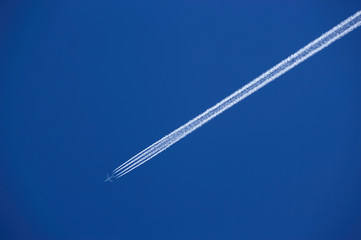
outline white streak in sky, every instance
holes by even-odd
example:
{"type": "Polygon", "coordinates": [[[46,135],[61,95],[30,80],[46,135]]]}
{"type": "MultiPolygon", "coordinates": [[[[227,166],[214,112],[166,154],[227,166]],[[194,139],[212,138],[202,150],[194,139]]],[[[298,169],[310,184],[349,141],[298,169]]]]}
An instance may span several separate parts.
{"type": "Polygon", "coordinates": [[[272,68],[243,87],[227,97],[212,107],[164,137],[156,142],[121,165],[113,171],[111,178],[118,178],[144,163],[163,151],[201,126],[237,103],[288,71],[302,62],[361,25],[361,11],[359,11],[324,34],[272,68]]]}

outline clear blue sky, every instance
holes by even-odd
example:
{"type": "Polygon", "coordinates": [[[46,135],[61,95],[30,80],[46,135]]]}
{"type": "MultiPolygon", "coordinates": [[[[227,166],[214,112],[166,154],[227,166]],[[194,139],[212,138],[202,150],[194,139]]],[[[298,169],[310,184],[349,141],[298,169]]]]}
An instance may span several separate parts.
{"type": "Polygon", "coordinates": [[[354,31],[210,122],[149,162],[112,184],[102,182],[109,172],[135,154],[225,97],[349,16],[361,9],[360,1],[234,1],[73,1],[17,1],[0,2],[0,239],[264,239],[361,239],[361,28],[354,31]]]}

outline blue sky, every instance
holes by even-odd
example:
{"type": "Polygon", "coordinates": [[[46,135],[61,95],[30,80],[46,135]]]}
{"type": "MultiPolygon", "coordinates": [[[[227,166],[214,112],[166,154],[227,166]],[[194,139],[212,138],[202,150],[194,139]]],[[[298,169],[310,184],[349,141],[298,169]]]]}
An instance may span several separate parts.
{"type": "Polygon", "coordinates": [[[235,106],[139,168],[112,184],[104,184],[105,175],[135,154],[233,92],[343,20],[361,9],[359,1],[260,1],[105,1],[5,1],[0,4],[0,199],[0,236],[6,239],[361,239],[361,94],[361,29],[357,29],[235,106]]]}

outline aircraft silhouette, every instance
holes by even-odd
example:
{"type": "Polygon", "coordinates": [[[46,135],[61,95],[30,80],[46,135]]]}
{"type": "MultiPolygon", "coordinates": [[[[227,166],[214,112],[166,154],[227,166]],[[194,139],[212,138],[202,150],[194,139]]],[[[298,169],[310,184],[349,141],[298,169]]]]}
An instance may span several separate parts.
{"type": "Polygon", "coordinates": [[[110,177],[108,173],[107,176],[107,177],[104,182],[109,182],[107,181],[113,182],[112,179],[114,177],[112,174],[110,177]]]}

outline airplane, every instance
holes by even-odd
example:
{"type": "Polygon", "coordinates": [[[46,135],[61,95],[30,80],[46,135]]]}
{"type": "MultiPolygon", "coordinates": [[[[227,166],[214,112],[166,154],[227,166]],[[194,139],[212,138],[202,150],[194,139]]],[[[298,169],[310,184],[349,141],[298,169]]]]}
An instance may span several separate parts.
{"type": "Polygon", "coordinates": [[[109,182],[107,181],[114,182],[112,181],[113,175],[109,176],[109,174],[107,174],[107,176],[107,177],[105,181],[103,182],[109,182]]]}

